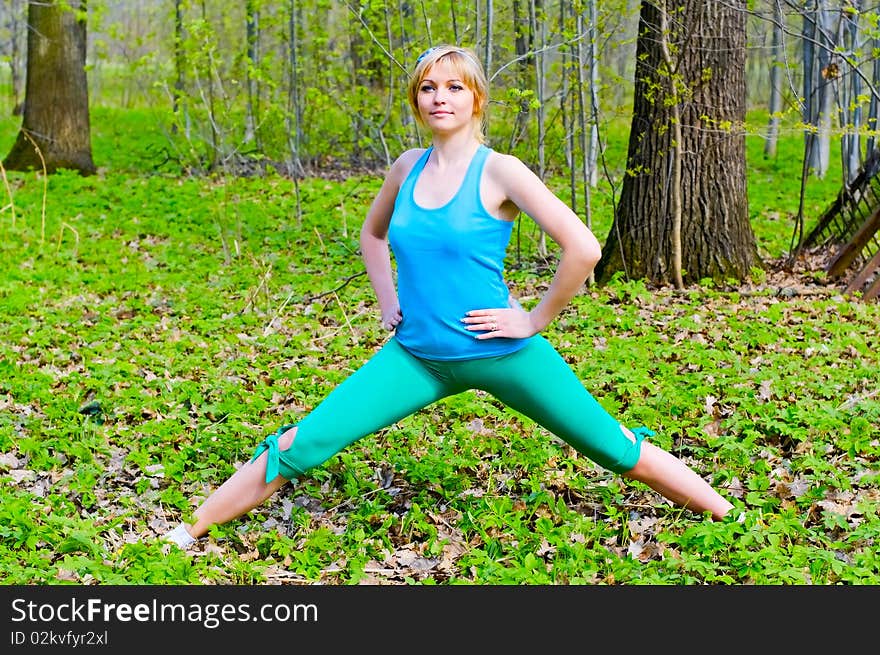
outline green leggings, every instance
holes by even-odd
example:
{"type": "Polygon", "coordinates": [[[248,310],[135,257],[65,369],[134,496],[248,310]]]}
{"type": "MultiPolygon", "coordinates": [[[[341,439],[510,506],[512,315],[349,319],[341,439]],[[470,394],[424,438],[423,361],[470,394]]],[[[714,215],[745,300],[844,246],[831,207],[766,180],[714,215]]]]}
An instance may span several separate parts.
{"type": "Polygon", "coordinates": [[[546,339],[537,334],[521,349],[508,355],[459,361],[426,360],[413,356],[393,338],[360,368],[341,383],[312,411],[297,424],[297,432],[291,447],[281,452],[277,438],[295,425],[286,425],[260,443],[251,461],[268,451],[266,484],[280,475],[289,480],[319,465],[356,440],[389,426],[440,399],[471,389],[484,390],[561,438],[601,466],[618,473],[629,471],[638,462],[642,440],[653,433],[645,428],[634,428],[635,442],[626,436],[620,424],[586,390],[569,366],[546,339]]]}

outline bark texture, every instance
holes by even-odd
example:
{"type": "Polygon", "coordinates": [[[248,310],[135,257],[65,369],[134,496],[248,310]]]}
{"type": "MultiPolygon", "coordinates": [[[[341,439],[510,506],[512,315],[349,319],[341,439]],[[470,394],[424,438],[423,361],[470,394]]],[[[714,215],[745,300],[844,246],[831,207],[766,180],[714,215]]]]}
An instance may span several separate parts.
{"type": "Polygon", "coordinates": [[[673,281],[673,175],[676,155],[681,157],[681,247],[684,284],[693,284],[704,278],[745,281],[759,258],[748,214],[744,123],[746,111],[745,72],[745,1],[728,2],[693,0],[644,0],[641,7],[637,54],[634,105],[627,159],[627,169],[613,225],[605,241],[602,259],[596,270],[596,281],[605,284],[620,270],[630,279],[642,279],[665,285],[673,281]],[[677,113],[681,118],[681,147],[676,148],[672,118],[677,113]],[[664,63],[663,39],[670,52],[673,71],[664,63]],[[668,31],[660,30],[665,10],[668,31]]]}
{"type": "Polygon", "coordinates": [[[42,170],[44,161],[47,172],[51,173],[61,168],[76,170],[84,174],[91,174],[95,172],[91,149],[87,81],[85,68],[86,44],[85,0],[68,0],[69,10],[56,0],[30,1],[28,12],[27,72],[24,110],[21,130],[3,164],[9,170],[42,170]]]}

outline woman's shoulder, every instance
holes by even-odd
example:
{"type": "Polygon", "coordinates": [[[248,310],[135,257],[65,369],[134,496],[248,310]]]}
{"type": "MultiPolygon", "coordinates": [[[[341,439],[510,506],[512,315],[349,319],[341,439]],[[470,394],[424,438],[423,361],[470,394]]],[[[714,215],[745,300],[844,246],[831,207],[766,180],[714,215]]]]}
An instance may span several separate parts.
{"type": "Polygon", "coordinates": [[[487,157],[487,165],[500,170],[507,170],[527,168],[526,164],[520,159],[514,155],[500,152],[485,146],[489,149],[489,153],[487,157]]]}
{"type": "Polygon", "coordinates": [[[493,179],[499,182],[507,181],[515,183],[523,179],[523,176],[528,176],[531,171],[526,164],[515,155],[502,153],[491,149],[486,161],[486,171],[493,179]]]}
{"type": "Polygon", "coordinates": [[[412,148],[401,153],[392,164],[387,177],[393,177],[401,184],[413,167],[420,158],[427,150],[427,148],[412,148]]]}
{"type": "Polygon", "coordinates": [[[418,148],[411,148],[404,151],[399,155],[398,154],[397,160],[401,160],[406,159],[413,158],[417,159],[429,149],[420,147],[418,148]]]}
{"type": "Polygon", "coordinates": [[[393,166],[399,166],[410,167],[429,149],[425,148],[412,148],[401,153],[397,158],[393,164],[393,166]]]}

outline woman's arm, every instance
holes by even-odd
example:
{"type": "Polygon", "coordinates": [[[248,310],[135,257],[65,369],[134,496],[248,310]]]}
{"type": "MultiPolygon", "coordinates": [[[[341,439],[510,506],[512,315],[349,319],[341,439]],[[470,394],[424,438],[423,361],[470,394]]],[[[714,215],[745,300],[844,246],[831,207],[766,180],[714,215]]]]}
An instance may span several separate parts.
{"type": "Polygon", "coordinates": [[[402,318],[392,272],[387,235],[397,193],[403,181],[421,152],[411,150],[404,153],[393,163],[369,209],[360,232],[360,244],[363,261],[380,308],[382,326],[391,331],[398,325],[402,318]]]}
{"type": "Polygon", "coordinates": [[[476,338],[511,337],[525,337],[540,332],[557,316],[577,293],[599,261],[602,249],[595,236],[570,208],[562,201],[526,166],[515,156],[496,154],[487,166],[493,188],[504,200],[501,204],[510,203],[533,219],[550,238],[560,246],[561,254],[558,266],[550,286],[539,303],[527,314],[528,323],[518,310],[479,309],[469,313],[465,320],[473,329],[486,331],[491,326],[496,328],[476,338]]]}

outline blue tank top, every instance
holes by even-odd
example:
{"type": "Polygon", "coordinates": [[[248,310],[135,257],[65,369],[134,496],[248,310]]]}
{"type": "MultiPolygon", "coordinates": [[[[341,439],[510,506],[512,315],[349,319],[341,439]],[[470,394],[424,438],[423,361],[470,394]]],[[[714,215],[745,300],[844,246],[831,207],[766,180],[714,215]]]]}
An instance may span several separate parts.
{"type": "Polygon", "coordinates": [[[470,332],[461,320],[469,310],[508,306],[509,290],[503,278],[504,261],[514,222],[496,219],[485,210],[480,197],[480,181],[484,165],[491,149],[481,144],[471,161],[461,185],[454,197],[442,207],[429,209],[418,206],[413,196],[415,184],[432,150],[428,148],[413,167],[398,192],[388,231],[389,242],[396,261],[398,296],[403,317],[396,330],[396,338],[403,347],[418,357],[437,360],[458,360],[496,356],[511,353],[525,346],[528,339],[497,338],[484,340],[474,339],[479,332],[470,332]]]}

